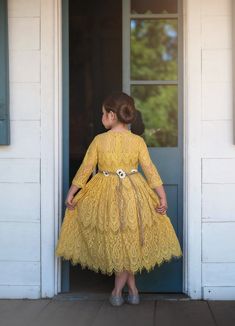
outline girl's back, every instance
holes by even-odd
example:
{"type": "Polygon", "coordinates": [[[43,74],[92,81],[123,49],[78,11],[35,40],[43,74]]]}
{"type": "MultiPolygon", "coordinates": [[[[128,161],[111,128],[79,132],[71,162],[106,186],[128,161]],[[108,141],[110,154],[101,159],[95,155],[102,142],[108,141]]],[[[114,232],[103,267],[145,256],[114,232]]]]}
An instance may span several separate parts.
{"type": "Polygon", "coordinates": [[[155,188],[164,184],[155,165],[153,163],[150,157],[146,143],[142,137],[133,133],[129,130],[121,131],[114,131],[110,130],[95,136],[89,147],[82,163],[71,183],[76,186],[82,188],[86,183],[89,176],[98,163],[98,170],[103,171],[115,172],[120,169],[128,173],[133,169],[137,170],[139,163],[150,187],[151,188],[155,188]]]}
{"type": "Polygon", "coordinates": [[[124,168],[128,169],[133,168],[137,168],[139,155],[140,136],[133,134],[130,130],[122,131],[114,131],[110,130],[99,135],[98,148],[98,164],[101,169],[110,169],[114,171],[119,168],[124,168]]]}

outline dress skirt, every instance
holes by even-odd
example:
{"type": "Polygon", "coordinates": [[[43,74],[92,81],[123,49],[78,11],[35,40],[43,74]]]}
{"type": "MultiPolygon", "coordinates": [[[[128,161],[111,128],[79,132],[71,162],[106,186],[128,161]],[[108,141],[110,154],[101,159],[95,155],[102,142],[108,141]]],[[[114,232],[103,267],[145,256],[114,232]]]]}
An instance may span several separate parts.
{"type": "Polygon", "coordinates": [[[159,199],[156,193],[148,184],[146,180],[141,173],[137,172],[128,177],[121,179],[116,175],[111,174],[107,176],[102,173],[95,174],[86,185],[74,197],[73,202],[76,207],[72,210],[66,209],[56,249],[56,255],[71,261],[72,265],[80,264],[83,269],[87,267],[91,270],[104,274],[111,275],[116,272],[127,270],[135,274],[143,270],[150,271],[155,267],[171,260],[182,256],[182,251],[173,226],[170,219],[166,214],[162,215],[156,211],[156,207],[160,204],[159,199]]]}

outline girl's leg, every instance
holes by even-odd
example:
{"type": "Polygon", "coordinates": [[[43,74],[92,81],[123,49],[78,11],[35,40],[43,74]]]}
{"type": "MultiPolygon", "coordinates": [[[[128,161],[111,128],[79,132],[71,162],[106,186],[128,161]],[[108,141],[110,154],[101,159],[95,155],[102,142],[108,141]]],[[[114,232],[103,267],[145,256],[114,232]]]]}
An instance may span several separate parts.
{"type": "Polygon", "coordinates": [[[128,272],[127,282],[129,293],[129,294],[133,295],[137,295],[138,294],[138,290],[135,283],[135,277],[133,273],[132,272],[128,272]]]}
{"type": "Polygon", "coordinates": [[[128,277],[128,271],[122,271],[124,272],[116,273],[115,276],[115,286],[112,292],[112,295],[119,296],[121,296],[123,287],[124,287],[128,277]]]}

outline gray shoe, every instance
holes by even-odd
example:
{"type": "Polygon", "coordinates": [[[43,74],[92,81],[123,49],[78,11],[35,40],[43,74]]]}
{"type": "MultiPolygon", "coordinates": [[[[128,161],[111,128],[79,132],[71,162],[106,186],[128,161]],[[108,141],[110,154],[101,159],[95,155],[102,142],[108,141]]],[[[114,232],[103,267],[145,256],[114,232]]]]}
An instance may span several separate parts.
{"type": "Polygon", "coordinates": [[[109,302],[114,306],[121,306],[124,302],[124,300],[122,296],[116,296],[111,294],[109,298],[109,302]]]}
{"type": "Polygon", "coordinates": [[[126,297],[126,302],[130,304],[138,304],[140,303],[140,299],[139,294],[135,295],[128,294],[126,297]]]}

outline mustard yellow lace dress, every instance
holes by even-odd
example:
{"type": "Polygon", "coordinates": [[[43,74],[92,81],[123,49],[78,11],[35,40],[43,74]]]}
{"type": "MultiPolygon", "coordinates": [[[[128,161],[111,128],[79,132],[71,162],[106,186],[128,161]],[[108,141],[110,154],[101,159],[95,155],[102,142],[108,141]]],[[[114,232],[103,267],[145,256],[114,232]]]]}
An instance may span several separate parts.
{"type": "Polygon", "coordinates": [[[79,263],[82,268],[86,267],[94,271],[109,275],[124,270],[128,270],[135,273],[145,268],[148,272],[152,270],[156,264],[160,265],[165,261],[169,261],[173,258],[178,258],[182,256],[181,248],[173,227],[168,216],[158,213],[154,208],[160,203],[154,188],[163,184],[156,167],[151,160],[146,143],[142,137],[133,133],[129,130],[121,131],[108,130],[95,136],[89,146],[83,161],[73,179],[71,183],[82,189],[74,196],[73,201],[76,205],[74,210],[66,209],[56,249],[56,255],[68,260],[74,265],[79,263]],[[138,162],[141,166],[145,177],[138,171],[138,162]],[[87,183],[87,181],[93,171],[97,171],[87,183]],[[98,171],[94,170],[98,163],[98,171]]]}

